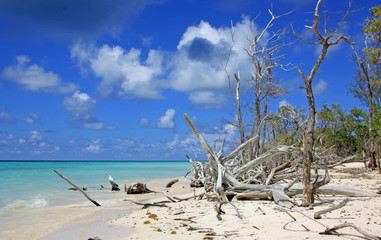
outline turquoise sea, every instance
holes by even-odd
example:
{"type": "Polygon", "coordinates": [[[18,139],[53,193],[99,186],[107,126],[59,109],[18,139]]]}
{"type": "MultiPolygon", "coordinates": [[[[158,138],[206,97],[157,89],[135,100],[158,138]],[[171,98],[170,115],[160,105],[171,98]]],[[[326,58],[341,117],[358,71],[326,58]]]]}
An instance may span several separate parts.
{"type": "Polygon", "coordinates": [[[80,187],[86,187],[88,190],[88,194],[97,194],[96,198],[103,198],[100,193],[109,194],[111,186],[108,179],[109,175],[119,184],[122,190],[124,183],[142,182],[162,178],[171,178],[183,176],[192,168],[190,162],[132,162],[88,161],[84,162],[76,161],[0,161],[0,182],[2,187],[0,189],[0,209],[38,208],[48,206],[57,206],[66,204],[77,201],[83,201],[83,195],[77,192],[66,190],[72,187],[52,170],[56,170],[75,184],[80,187]],[[100,192],[101,185],[106,187],[100,192]]]}

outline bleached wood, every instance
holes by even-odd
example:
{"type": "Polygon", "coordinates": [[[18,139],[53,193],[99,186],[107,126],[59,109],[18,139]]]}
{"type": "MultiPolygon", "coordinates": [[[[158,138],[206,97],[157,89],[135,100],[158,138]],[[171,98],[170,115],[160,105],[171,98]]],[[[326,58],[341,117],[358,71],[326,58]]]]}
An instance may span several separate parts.
{"type": "Polygon", "coordinates": [[[330,212],[336,210],[345,206],[349,200],[349,198],[344,199],[343,201],[336,205],[332,207],[325,209],[319,211],[314,213],[314,219],[320,219],[322,214],[325,214],[330,212]]]}
{"type": "Polygon", "coordinates": [[[82,193],[87,199],[95,205],[97,206],[101,206],[100,204],[88,196],[84,191],[69,180],[69,179],[65,177],[55,170],[53,170],[55,173],[71,185],[76,189],[82,193]]]}

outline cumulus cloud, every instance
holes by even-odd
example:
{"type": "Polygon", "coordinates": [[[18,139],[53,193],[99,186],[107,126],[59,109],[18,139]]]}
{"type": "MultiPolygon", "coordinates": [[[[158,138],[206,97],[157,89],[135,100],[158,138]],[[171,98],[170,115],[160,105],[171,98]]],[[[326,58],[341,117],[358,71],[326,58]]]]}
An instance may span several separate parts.
{"type": "Polygon", "coordinates": [[[36,123],[35,122],[35,121],[40,119],[39,115],[36,113],[31,112],[28,114],[30,115],[24,118],[23,119],[24,122],[30,124],[36,123]]]}
{"type": "MultiPolygon", "coordinates": [[[[98,92],[101,97],[124,97],[140,99],[157,99],[162,97],[162,90],[170,89],[182,92],[188,95],[189,99],[193,104],[210,108],[221,108],[225,100],[223,96],[228,93],[228,80],[224,69],[231,42],[231,28],[226,26],[217,28],[212,26],[208,22],[202,21],[197,25],[188,27],[183,34],[175,52],[171,53],[155,50],[150,50],[145,60],[141,55],[141,50],[132,48],[127,50],[119,46],[104,45],[99,47],[79,41],[74,44],[71,49],[71,57],[79,63],[81,71],[89,70],[102,80],[98,87],[98,92]]],[[[259,32],[256,24],[251,22],[249,17],[243,17],[241,21],[235,24],[235,40],[227,70],[231,75],[239,71],[242,79],[241,89],[244,91],[247,86],[245,80],[251,76],[253,69],[247,54],[242,48],[248,48],[247,36],[249,38],[252,31],[259,32]]]]}
{"type": "MultiPolygon", "coordinates": [[[[226,61],[231,42],[231,31],[230,27],[224,27],[216,28],[212,26],[207,22],[201,21],[198,25],[188,27],[178,45],[176,54],[170,62],[171,70],[169,74],[169,87],[176,90],[188,93],[189,100],[196,105],[202,105],[206,104],[210,107],[220,108],[221,104],[224,100],[220,93],[225,93],[228,86],[228,82],[226,74],[223,67],[226,61]],[[216,101],[217,95],[220,99],[216,101]]],[[[232,49],[229,63],[227,69],[231,75],[239,71],[243,80],[248,79],[252,72],[252,67],[250,64],[250,60],[247,54],[243,49],[249,47],[245,36],[250,36],[251,31],[250,29],[251,23],[248,17],[243,17],[241,21],[235,24],[235,43],[232,49]]],[[[254,32],[258,32],[256,25],[252,25],[254,32]]]]}
{"type": "Polygon", "coordinates": [[[139,121],[139,126],[142,127],[148,127],[150,123],[150,122],[147,118],[143,117],[141,117],[139,121]]]}
{"type": "Polygon", "coordinates": [[[93,73],[102,80],[97,90],[101,97],[108,97],[112,96],[125,97],[132,97],[140,99],[156,99],[161,98],[161,91],[158,85],[159,78],[163,73],[163,69],[162,65],[163,59],[163,53],[155,50],[149,50],[148,57],[144,60],[141,59],[141,51],[133,48],[128,51],[119,46],[114,46],[104,45],[99,48],[78,42],[71,48],[71,56],[84,66],[86,63],[93,73]]]}
{"type": "Polygon", "coordinates": [[[66,111],[70,114],[69,123],[75,126],[83,126],[84,128],[97,130],[104,129],[110,129],[109,126],[105,126],[104,124],[94,117],[96,110],[96,100],[92,98],[86,93],[81,93],[80,91],[76,91],[72,96],[66,97],[63,101],[63,105],[66,111]]]}
{"type": "Polygon", "coordinates": [[[61,78],[56,74],[52,72],[47,72],[42,67],[35,64],[29,64],[30,60],[25,56],[16,56],[17,64],[15,65],[6,67],[2,72],[2,76],[7,79],[13,81],[22,86],[25,90],[30,91],[39,91],[47,93],[66,93],[75,91],[78,87],[72,83],[63,84],[61,78]]]}
{"type": "Polygon", "coordinates": [[[8,112],[7,112],[3,110],[3,111],[0,112],[0,124],[12,124],[16,123],[16,119],[11,117],[8,112]]]}
{"type": "Polygon", "coordinates": [[[46,153],[50,158],[54,154],[60,150],[60,148],[54,145],[52,140],[50,140],[46,137],[39,131],[34,130],[29,132],[23,132],[24,136],[18,136],[13,134],[5,133],[5,134],[0,132],[0,152],[2,156],[15,156],[15,159],[20,159],[20,157],[27,159],[32,159],[30,158],[32,155],[37,156],[42,156],[46,153]]]}
{"type": "Polygon", "coordinates": [[[281,100],[279,103],[278,108],[285,107],[286,106],[290,106],[291,104],[286,100],[281,100]]]}
{"type": "Polygon", "coordinates": [[[326,92],[327,90],[328,84],[329,83],[323,80],[320,80],[320,81],[316,83],[317,84],[313,86],[313,91],[314,89],[315,94],[322,94],[326,92]]]}
{"type": "Polygon", "coordinates": [[[160,128],[174,128],[175,126],[174,118],[175,116],[175,109],[170,108],[169,110],[168,108],[165,114],[165,115],[160,117],[157,123],[157,126],[160,128]]]}
{"type": "Polygon", "coordinates": [[[31,131],[29,137],[29,142],[36,143],[40,143],[40,142],[43,138],[42,134],[38,131],[31,131]]]}
{"type": "Polygon", "coordinates": [[[226,102],[226,98],[224,94],[219,93],[211,91],[196,91],[191,93],[190,92],[189,99],[192,103],[196,104],[205,108],[221,108],[226,102]]]}
{"type": "Polygon", "coordinates": [[[94,153],[92,154],[102,153],[104,151],[100,145],[100,139],[97,139],[93,141],[93,143],[84,148],[83,151],[85,152],[94,153]]]}

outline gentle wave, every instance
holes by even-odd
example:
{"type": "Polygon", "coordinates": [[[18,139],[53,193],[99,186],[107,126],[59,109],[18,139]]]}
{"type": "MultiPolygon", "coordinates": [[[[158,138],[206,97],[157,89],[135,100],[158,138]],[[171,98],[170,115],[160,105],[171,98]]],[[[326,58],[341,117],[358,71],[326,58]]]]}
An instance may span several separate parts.
{"type": "Polygon", "coordinates": [[[48,205],[48,200],[42,196],[38,195],[40,196],[36,196],[31,199],[26,200],[22,200],[20,199],[13,202],[9,204],[4,208],[6,209],[16,209],[35,208],[39,208],[44,207],[48,205]]]}

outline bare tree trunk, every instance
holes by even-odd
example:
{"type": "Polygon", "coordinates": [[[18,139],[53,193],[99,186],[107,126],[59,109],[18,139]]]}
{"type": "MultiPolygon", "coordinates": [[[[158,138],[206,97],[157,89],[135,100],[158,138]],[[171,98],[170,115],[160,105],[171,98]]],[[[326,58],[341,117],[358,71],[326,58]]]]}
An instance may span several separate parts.
{"type": "Polygon", "coordinates": [[[224,69],[228,79],[229,89],[231,93],[235,100],[236,104],[237,113],[238,127],[239,127],[241,144],[245,141],[245,137],[243,124],[241,111],[240,100],[239,92],[240,90],[240,78],[237,74],[233,74],[236,80],[236,93],[233,92],[232,87],[230,76],[227,70],[227,67],[234,44],[234,31],[233,23],[231,27],[232,31],[231,34],[232,38],[232,42],[229,51],[226,63],[225,64],[224,69]]]}
{"type": "Polygon", "coordinates": [[[319,0],[316,5],[314,16],[315,18],[312,26],[306,26],[313,31],[318,41],[316,42],[305,41],[300,35],[296,35],[299,39],[307,43],[312,44],[320,45],[323,46],[319,56],[307,78],[298,66],[296,68],[303,79],[305,84],[305,90],[306,90],[309,107],[309,115],[307,123],[307,127],[304,133],[304,150],[303,171],[303,180],[304,190],[302,204],[304,206],[310,206],[314,201],[314,190],[311,184],[311,165],[313,161],[314,132],[315,122],[315,103],[312,86],[312,81],[327,53],[329,47],[333,45],[337,45],[342,39],[349,44],[352,45],[347,37],[338,34],[346,17],[350,11],[351,4],[349,4],[349,8],[336,28],[331,31],[327,30],[327,25],[324,26],[324,37],[320,34],[318,27],[320,20],[319,7],[323,0],[319,0]]]}
{"type": "Polygon", "coordinates": [[[236,93],[235,97],[236,103],[237,114],[237,118],[239,126],[240,135],[241,145],[244,141],[245,143],[245,137],[243,124],[242,119],[241,109],[240,102],[239,91],[240,93],[240,78],[236,75],[238,74],[234,74],[236,81],[236,93]]]}
{"type": "Polygon", "coordinates": [[[375,169],[377,164],[376,162],[374,145],[373,130],[373,105],[373,93],[371,83],[369,77],[369,75],[365,69],[362,70],[365,72],[366,72],[367,88],[368,92],[369,110],[369,124],[368,129],[369,133],[370,157],[371,157],[370,164],[371,169],[373,170],[375,169]]]}

